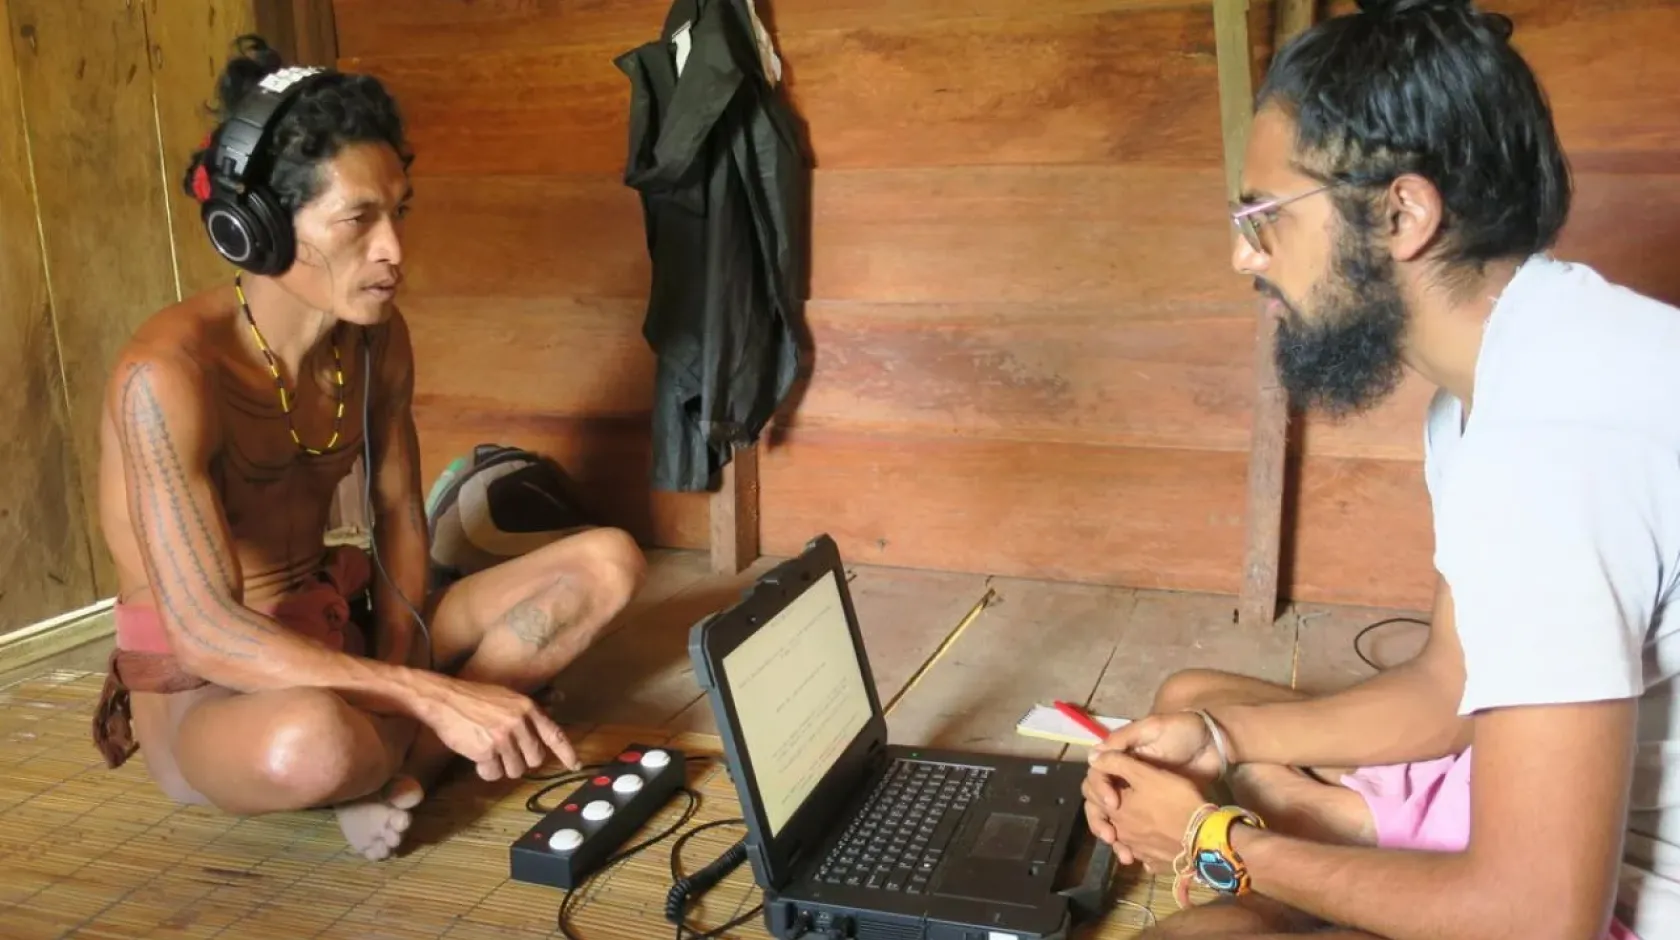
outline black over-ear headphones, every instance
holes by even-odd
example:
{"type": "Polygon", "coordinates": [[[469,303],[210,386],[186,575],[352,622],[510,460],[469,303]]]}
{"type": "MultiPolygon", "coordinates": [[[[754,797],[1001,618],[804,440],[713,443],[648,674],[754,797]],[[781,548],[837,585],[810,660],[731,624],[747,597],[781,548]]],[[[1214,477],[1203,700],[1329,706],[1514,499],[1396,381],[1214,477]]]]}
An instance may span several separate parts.
{"type": "Polygon", "coordinates": [[[296,248],[291,216],[269,186],[269,175],[273,170],[272,135],[288,105],[317,78],[331,73],[316,67],[287,67],[265,76],[240,102],[214,138],[207,164],[212,194],[202,203],[201,216],[213,246],[226,260],[253,274],[274,275],[285,272],[293,263],[296,248]]]}

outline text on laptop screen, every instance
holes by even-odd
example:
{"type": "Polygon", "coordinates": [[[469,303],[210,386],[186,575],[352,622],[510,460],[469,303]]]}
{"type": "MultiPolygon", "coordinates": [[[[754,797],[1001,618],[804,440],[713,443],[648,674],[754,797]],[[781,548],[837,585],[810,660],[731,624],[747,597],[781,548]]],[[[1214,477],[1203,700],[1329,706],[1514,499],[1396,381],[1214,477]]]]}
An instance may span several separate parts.
{"type": "Polygon", "coordinates": [[[871,718],[871,707],[834,572],[829,572],[811,585],[774,618],[724,657],[722,665],[738,717],[742,738],[771,834],[776,835],[871,718]]]}

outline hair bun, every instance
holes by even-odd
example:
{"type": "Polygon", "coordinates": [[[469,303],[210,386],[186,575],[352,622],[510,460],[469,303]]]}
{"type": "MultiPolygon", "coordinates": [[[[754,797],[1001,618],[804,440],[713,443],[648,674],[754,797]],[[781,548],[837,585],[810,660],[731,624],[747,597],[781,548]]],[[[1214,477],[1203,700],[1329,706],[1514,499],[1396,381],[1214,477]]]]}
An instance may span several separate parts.
{"type": "Polygon", "coordinates": [[[241,100],[253,90],[265,77],[278,71],[284,66],[283,58],[262,37],[254,34],[245,34],[234,39],[235,54],[229,58],[217,83],[217,91],[219,118],[224,121],[231,115],[241,100]]]}

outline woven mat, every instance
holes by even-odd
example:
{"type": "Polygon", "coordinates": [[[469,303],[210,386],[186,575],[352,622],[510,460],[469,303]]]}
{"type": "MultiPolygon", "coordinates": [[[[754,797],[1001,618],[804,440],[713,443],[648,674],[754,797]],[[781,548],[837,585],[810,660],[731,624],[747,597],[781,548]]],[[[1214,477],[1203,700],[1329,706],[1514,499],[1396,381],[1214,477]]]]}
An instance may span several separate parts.
{"type": "MultiPolygon", "coordinates": [[[[348,852],[330,811],[236,818],[208,809],[174,806],[154,790],[138,755],[119,771],[107,771],[89,739],[89,718],[104,675],[61,670],[0,689],[0,930],[8,940],[63,938],[155,938],[420,940],[555,937],[561,891],[509,881],[508,848],[536,819],[524,806],[542,782],[490,783],[466,777],[443,785],[419,810],[402,856],[374,864],[348,852]]],[[[578,940],[672,936],[662,911],[670,880],[669,839],[594,878],[573,903],[567,923],[578,940]]],[[[1136,904],[1163,918],[1175,909],[1169,882],[1141,879],[1129,869],[1116,877],[1117,906],[1080,936],[1113,940],[1135,937],[1147,920],[1136,904]]],[[[693,755],[718,753],[717,738],[603,727],[570,730],[585,762],[607,760],[629,743],[664,744],[693,755]]],[[[703,929],[745,914],[759,899],[744,865],[691,909],[689,922],[703,929]]],[[[719,762],[690,761],[691,784],[702,798],[690,825],[738,816],[738,804],[719,762]]],[[[723,852],[744,830],[731,824],[696,835],[683,848],[683,870],[690,873],[723,852]]],[[[649,835],[675,822],[688,801],[679,798],[648,826],[649,835]]],[[[767,938],[757,917],[724,937],[767,938]]]]}

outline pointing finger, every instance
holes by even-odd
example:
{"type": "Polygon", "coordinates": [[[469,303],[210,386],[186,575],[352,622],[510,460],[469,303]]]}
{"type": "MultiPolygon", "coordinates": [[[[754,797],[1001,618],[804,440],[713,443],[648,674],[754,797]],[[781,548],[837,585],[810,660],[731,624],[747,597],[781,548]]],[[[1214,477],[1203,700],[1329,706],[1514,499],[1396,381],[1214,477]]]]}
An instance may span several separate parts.
{"type": "Polygon", "coordinates": [[[556,723],[545,714],[539,711],[533,720],[544,742],[568,770],[577,770],[582,765],[572,745],[556,723]]]}

